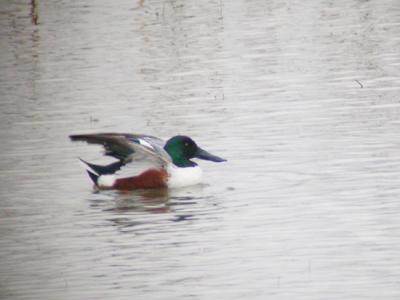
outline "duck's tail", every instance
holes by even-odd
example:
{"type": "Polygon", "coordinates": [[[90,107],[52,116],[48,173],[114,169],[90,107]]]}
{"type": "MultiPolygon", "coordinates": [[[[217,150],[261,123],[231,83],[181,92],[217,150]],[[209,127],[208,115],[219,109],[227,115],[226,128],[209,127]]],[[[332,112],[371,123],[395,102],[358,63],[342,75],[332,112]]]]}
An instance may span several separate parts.
{"type": "Polygon", "coordinates": [[[114,183],[115,179],[114,173],[118,171],[125,164],[122,160],[103,166],[90,163],[80,158],[79,158],[81,162],[84,166],[89,176],[93,182],[96,186],[107,187],[112,187],[114,183]]]}

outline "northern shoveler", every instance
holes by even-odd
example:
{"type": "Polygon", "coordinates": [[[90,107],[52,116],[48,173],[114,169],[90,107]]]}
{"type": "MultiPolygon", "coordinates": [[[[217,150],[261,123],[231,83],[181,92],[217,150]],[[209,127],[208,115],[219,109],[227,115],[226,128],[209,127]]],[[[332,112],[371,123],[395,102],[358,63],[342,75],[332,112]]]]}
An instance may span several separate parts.
{"type": "Polygon", "coordinates": [[[84,164],[90,177],[96,186],[101,189],[114,189],[127,190],[170,187],[181,187],[201,183],[202,171],[196,163],[190,160],[196,158],[217,162],[227,161],[220,157],[213,155],[199,147],[190,137],[178,135],[171,138],[166,142],[154,136],[146,135],[119,133],[100,133],[98,134],[88,134],[70,135],[71,141],[84,141],[90,144],[98,144],[103,146],[105,150],[105,155],[111,156],[119,160],[107,165],[97,165],[81,160],[84,164]],[[130,177],[118,178],[115,173],[120,170],[123,166],[139,160],[150,162],[151,166],[138,175],[130,177]]]}

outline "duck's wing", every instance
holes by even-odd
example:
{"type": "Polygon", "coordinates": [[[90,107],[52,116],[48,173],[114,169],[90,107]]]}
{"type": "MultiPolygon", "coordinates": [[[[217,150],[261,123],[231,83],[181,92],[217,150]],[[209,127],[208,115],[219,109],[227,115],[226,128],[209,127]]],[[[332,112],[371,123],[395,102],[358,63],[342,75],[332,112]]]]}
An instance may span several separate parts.
{"type": "Polygon", "coordinates": [[[101,133],[97,134],[88,134],[70,135],[70,139],[73,141],[83,141],[92,144],[102,145],[105,150],[105,154],[117,158],[125,164],[133,161],[144,160],[151,161],[159,165],[164,166],[171,163],[171,158],[167,152],[163,148],[165,142],[157,137],[146,135],[120,133],[101,133]]]}

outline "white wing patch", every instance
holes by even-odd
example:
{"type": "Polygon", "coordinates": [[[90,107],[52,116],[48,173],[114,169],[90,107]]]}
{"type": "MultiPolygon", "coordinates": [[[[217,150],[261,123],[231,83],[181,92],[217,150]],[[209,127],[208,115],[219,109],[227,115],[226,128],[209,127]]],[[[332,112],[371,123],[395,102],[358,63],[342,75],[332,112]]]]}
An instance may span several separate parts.
{"type": "Polygon", "coordinates": [[[156,166],[162,166],[171,163],[171,158],[167,152],[162,148],[154,144],[154,146],[151,142],[144,139],[137,139],[136,142],[129,141],[129,146],[131,150],[132,148],[133,152],[128,158],[133,161],[144,160],[152,161],[158,165],[156,166]]]}
{"type": "Polygon", "coordinates": [[[154,150],[154,147],[148,142],[142,139],[138,139],[138,140],[140,144],[153,150],[154,150]]]}

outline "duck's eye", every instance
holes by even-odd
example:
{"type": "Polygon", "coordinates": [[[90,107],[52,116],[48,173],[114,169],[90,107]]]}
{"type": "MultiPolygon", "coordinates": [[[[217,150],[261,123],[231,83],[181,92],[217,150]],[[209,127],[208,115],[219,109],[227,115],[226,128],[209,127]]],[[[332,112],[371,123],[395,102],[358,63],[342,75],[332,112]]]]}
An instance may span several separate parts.
{"type": "Polygon", "coordinates": [[[188,147],[190,145],[188,144],[190,143],[186,142],[184,143],[185,147],[188,147]]]}

